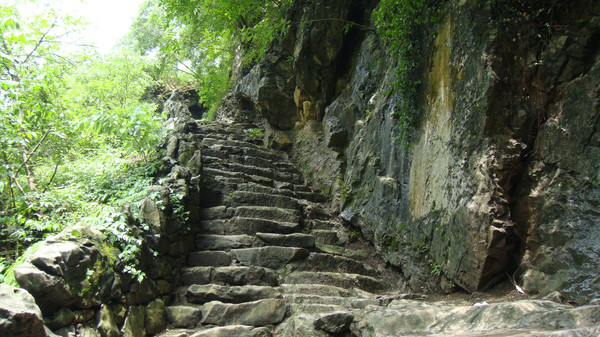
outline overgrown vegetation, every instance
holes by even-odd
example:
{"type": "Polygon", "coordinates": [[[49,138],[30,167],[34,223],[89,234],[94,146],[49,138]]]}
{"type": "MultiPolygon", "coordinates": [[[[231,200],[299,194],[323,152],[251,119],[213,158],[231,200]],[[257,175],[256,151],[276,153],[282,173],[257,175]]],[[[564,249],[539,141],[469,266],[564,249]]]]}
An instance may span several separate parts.
{"type": "Polygon", "coordinates": [[[16,5],[1,4],[0,10],[0,149],[0,242],[3,248],[0,252],[0,272],[5,275],[0,281],[11,282],[13,262],[24,260],[24,251],[34,249],[37,241],[77,223],[96,225],[121,252],[118,257],[134,276],[141,276],[135,272],[135,257],[139,248],[138,235],[123,226],[121,207],[128,204],[135,206],[152,184],[155,167],[152,158],[158,141],[162,136],[162,117],[155,112],[156,106],[142,99],[145,92],[156,83],[148,69],[149,65],[143,57],[119,49],[111,55],[101,56],[89,47],[70,49],[65,46],[79,43],[70,39],[70,33],[81,28],[81,20],[60,16],[53,12],[22,15],[16,5]]]}
{"type": "Polygon", "coordinates": [[[289,24],[285,19],[284,13],[292,5],[292,0],[274,0],[268,1],[246,0],[233,1],[229,0],[149,0],[144,3],[130,34],[122,43],[132,46],[141,55],[153,55],[153,63],[150,67],[153,76],[167,85],[185,85],[193,87],[198,91],[201,103],[208,108],[207,116],[213,116],[231,84],[229,76],[234,62],[234,57],[244,56],[236,61],[247,65],[262,58],[272,41],[286,32],[289,24]]]}
{"type": "Polygon", "coordinates": [[[421,83],[417,71],[420,65],[422,48],[419,40],[419,32],[423,31],[426,25],[436,23],[445,11],[444,1],[432,0],[382,0],[379,7],[374,13],[377,33],[385,43],[388,51],[392,57],[394,73],[394,80],[392,84],[392,91],[387,94],[397,93],[400,98],[396,107],[395,115],[398,120],[399,139],[403,144],[408,144],[417,113],[416,101],[418,89],[421,83]]]}

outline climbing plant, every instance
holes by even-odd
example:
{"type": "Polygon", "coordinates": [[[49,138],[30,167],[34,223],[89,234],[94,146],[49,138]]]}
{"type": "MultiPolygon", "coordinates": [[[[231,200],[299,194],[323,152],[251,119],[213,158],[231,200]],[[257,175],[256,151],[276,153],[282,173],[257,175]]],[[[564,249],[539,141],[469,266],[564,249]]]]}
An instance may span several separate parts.
{"type": "Polygon", "coordinates": [[[416,104],[418,88],[421,84],[416,73],[420,63],[422,48],[417,33],[424,25],[436,23],[444,12],[443,1],[429,0],[382,0],[378,8],[374,13],[376,29],[378,34],[385,44],[393,62],[394,80],[392,84],[392,91],[398,94],[400,99],[396,107],[395,115],[398,120],[399,138],[403,143],[407,143],[415,120],[417,111],[416,104]]]}

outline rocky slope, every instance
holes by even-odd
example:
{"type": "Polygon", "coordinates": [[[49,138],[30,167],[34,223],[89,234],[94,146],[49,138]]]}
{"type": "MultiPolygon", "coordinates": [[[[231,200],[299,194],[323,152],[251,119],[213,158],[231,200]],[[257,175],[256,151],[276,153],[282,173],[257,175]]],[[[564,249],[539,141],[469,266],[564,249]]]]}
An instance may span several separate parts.
{"type": "Polygon", "coordinates": [[[579,0],[563,3],[460,0],[446,3],[447,10],[438,24],[429,25],[418,42],[422,47],[416,123],[409,144],[398,139],[398,122],[395,112],[399,97],[390,93],[394,71],[384,45],[373,28],[372,12],[378,1],[297,2],[290,19],[305,24],[292,26],[287,37],[275,43],[265,60],[249,69],[237,68],[238,80],[219,115],[222,120],[252,120],[265,125],[268,146],[287,150],[317,188],[331,195],[342,217],[376,246],[385,260],[401,271],[412,289],[482,291],[514,276],[527,293],[541,296],[556,291],[581,304],[600,296],[598,274],[600,257],[595,243],[600,219],[599,116],[600,53],[597,42],[600,32],[600,10],[596,1],[579,0]],[[342,20],[360,24],[346,32],[342,20]]]}

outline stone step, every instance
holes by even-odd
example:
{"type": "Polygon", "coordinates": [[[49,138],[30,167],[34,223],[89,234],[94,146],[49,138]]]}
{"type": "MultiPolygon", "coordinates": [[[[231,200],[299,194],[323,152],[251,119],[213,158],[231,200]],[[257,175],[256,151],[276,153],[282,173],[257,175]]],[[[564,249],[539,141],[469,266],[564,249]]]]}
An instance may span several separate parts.
{"type": "Polygon", "coordinates": [[[338,235],[336,231],[325,229],[313,229],[310,233],[314,236],[315,240],[315,243],[323,245],[338,245],[342,244],[342,242],[338,237],[338,235]]]}
{"type": "Polygon", "coordinates": [[[328,245],[316,244],[317,251],[331,254],[340,255],[349,258],[357,260],[365,260],[369,257],[367,252],[365,250],[357,249],[352,249],[334,245],[328,245]]]}
{"type": "Polygon", "coordinates": [[[336,312],[348,310],[345,306],[329,304],[321,304],[317,303],[311,304],[302,304],[290,303],[289,308],[289,313],[294,316],[300,313],[310,313],[310,315],[331,313],[336,312]]]}
{"type": "Polygon", "coordinates": [[[202,165],[210,165],[231,163],[267,169],[293,173],[299,175],[301,174],[296,167],[288,161],[275,161],[263,158],[249,156],[245,156],[233,154],[226,154],[220,153],[220,156],[210,156],[207,154],[203,154],[202,159],[202,165]]]}
{"type": "Polygon", "coordinates": [[[264,233],[256,233],[256,237],[265,244],[270,245],[286,247],[297,247],[311,249],[315,247],[315,238],[311,235],[299,233],[286,234],[264,233]]]}
{"type": "Polygon", "coordinates": [[[370,266],[353,259],[336,255],[324,253],[318,253],[312,252],[307,258],[300,262],[292,263],[291,265],[295,270],[302,271],[311,271],[324,272],[333,271],[346,273],[366,275],[375,277],[379,274],[377,270],[370,266]]]}
{"type": "Polygon", "coordinates": [[[244,191],[268,194],[272,194],[286,196],[301,200],[304,199],[310,202],[323,202],[327,200],[327,196],[323,195],[323,194],[311,192],[311,190],[303,191],[303,185],[298,185],[274,180],[257,183],[255,182],[246,182],[244,179],[221,176],[212,176],[208,177],[203,177],[203,182],[205,186],[212,190],[220,191],[225,194],[228,192],[240,191],[244,191]]]}
{"type": "Polygon", "coordinates": [[[180,337],[247,337],[271,337],[272,335],[271,330],[266,327],[259,327],[240,325],[227,325],[229,326],[217,327],[213,327],[203,330],[196,332],[192,335],[188,336],[177,336],[180,337]]]}
{"type": "Polygon", "coordinates": [[[251,247],[255,245],[255,239],[253,236],[245,235],[223,235],[201,234],[196,237],[196,248],[200,250],[228,250],[236,248],[242,248],[251,247]]]}
{"type": "Polygon", "coordinates": [[[270,186],[274,186],[274,182],[273,179],[261,176],[252,175],[240,172],[234,172],[217,168],[207,167],[203,167],[202,174],[210,178],[215,177],[237,178],[241,182],[253,182],[259,184],[270,186]]]}
{"type": "Polygon", "coordinates": [[[170,306],[166,307],[167,322],[174,327],[179,328],[192,328],[200,321],[202,314],[201,308],[187,305],[177,305],[175,306],[170,306]]]}
{"type": "Polygon", "coordinates": [[[299,271],[294,271],[285,277],[283,283],[293,283],[291,284],[300,283],[305,284],[309,283],[331,285],[344,288],[354,288],[354,287],[372,292],[383,289],[383,285],[381,281],[373,277],[356,274],[347,273],[327,272],[299,271]]]}
{"type": "Polygon", "coordinates": [[[225,140],[210,138],[204,138],[201,143],[203,155],[213,156],[214,157],[219,157],[218,152],[229,155],[250,156],[269,160],[277,162],[289,160],[286,153],[272,150],[250,143],[239,141],[225,140]]]}
{"type": "Polygon", "coordinates": [[[224,303],[216,301],[206,303],[203,305],[201,324],[227,325],[238,325],[261,326],[280,323],[284,318],[287,311],[286,302],[282,299],[265,299],[256,301],[237,304],[224,303]]]}
{"type": "Polygon", "coordinates": [[[265,206],[281,208],[298,210],[300,206],[297,199],[286,196],[269,194],[252,192],[242,191],[236,191],[231,196],[231,202],[232,206],[242,206],[246,205],[259,206],[265,206]]]}
{"type": "MultiPolygon", "coordinates": [[[[317,214],[317,216],[313,217],[310,218],[307,225],[308,229],[315,230],[331,230],[336,227],[340,226],[339,222],[335,221],[319,219],[317,214]]],[[[320,215],[326,218],[330,217],[328,215],[320,215]]],[[[327,213],[324,210],[323,213],[327,213]]]]}
{"type": "Polygon", "coordinates": [[[261,286],[250,285],[240,286],[234,286],[211,284],[206,285],[192,285],[187,288],[185,296],[190,303],[203,304],[207,302],[216,301],[232,303],[240,303],[253,301],[270,298],[282,298],[282,291],[279,287],[261,286]]]}
{"type": "Polygon", "coordinates": [[[303,294],[319,296],[326,296],[347,297],[356,296],[355,292],[351,289],[338,287],[330,285],[324,284],[304,283],[285,283],[280,286],[284,293],[285,294],[303,294]]]}
{"type": "Polygon", "coordinates": [[[248,266],[258,266],[273,269],[279,269],[292,262],[304,259],[309,255],[309,251],[303,248],[291,247],[269,246],[264,247],[247,248],[237,249],[232,249],[231,254],[232,258],[238,261],[241,265],[248,266]]]}
{"type": "Polygon", "coordinates": [[[244,266],[228,266],[224,267],[184,267],[181,274],[181,280],[183,285],[188,286],[195,284],[202,285],[213,283],[241,286],[246,285],[273,286],[278,286],[278,274],[272,270],[267,268],[252,266],[248,267],[244,266]]]}
{"type": "Polygon", "coordinates": [[[203,234],[229,235],[232,234],[242,234],[253,235],[258,232],[288,234],[300,231],[301,225],[297,223],[280,222],[264,219],[246,218],[236,217],[231,219],[199,221],[197,228],[203,234]]]}
{"type": "Polygon", "coordinates": [[[344,297],[334,296],[324,296],[304,294],[286,294],[282,297],[290,303],[298,305],[299,304],[305,305],[310,304],[332,305],[344,307],[348,309],[365,309],[368,305],[381,306],[387,303],[386,301],[376,297],[370,298],[344,297]]]}
{"type": "Polygon", "coordinates": [[[200,267],[209,266],[217,267],[222,266],[227,266],[231,264],[231,258],[229,253],[222,251],[196,251],[188,254],[187,259],[187,265],[193,267],[198,266],[200,267]]]}
{"type": "Polygon", "coordinates": [[[304,180],[300,174],[289,170],[270,168],[266,168],[235,163],[227,161],[212,161],[214,162],[203,161],[203,170],[210,168],[227,171],[232,174],[239,173],[255,177],[262,177],[264,178],[282,182],[286,182],[294,184],[303,184],[304,180]]]}
{"type": "Polygon", "coordinates": [[[240,206],[233,208],[233,215],[244,218],[258,218],[284,222],[294,223],[298,223],[300,219],[300,213],[296,210],[265,206],[240,206]]]}
{"type": "Polygon", "coordinates": [[[275,207],[263,206],[247,206],[229,207],[221,205],[223,206],[217,206],[199,209],[199,217],[204,220],[228,219],[234,217],[234,216],[246,218],[258,218],[276,221],[291,222],[299,222],[300,218],[300,215],[298,211],[293,209],[284,209],[275,207]]]}

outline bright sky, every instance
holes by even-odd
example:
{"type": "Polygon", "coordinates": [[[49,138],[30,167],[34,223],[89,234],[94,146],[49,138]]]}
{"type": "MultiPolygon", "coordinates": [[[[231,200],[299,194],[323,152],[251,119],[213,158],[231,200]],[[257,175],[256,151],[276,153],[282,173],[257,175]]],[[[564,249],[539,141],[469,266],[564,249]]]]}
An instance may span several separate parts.
{"type": "MultiPolygon", "coordinates": [[[[139,7],[144,0],[47,0],[47,6],[53,9],[58,13],[62,13],[77,17],[82,17],[90,23],[84,33],[84,42],[95,44],[98,48],[100,53],[105,54],[111,51],[112,47],[116,44],[123,35],[127,34],[134,19],[137,15],[139,11],[139,7]]],[[[37,5],[43,1],[31,2],[26,6],[37,5]]]]}

